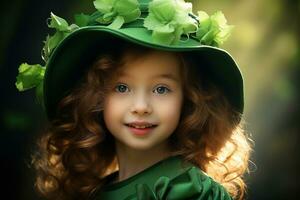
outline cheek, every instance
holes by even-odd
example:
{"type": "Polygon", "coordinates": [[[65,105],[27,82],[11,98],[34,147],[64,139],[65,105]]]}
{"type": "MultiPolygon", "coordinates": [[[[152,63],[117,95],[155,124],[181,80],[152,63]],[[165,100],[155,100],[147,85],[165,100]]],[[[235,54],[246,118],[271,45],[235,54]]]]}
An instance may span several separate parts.
{"type": "Polygon", "coordinates": [[[181,112],[182,98],[181,96],[177,96],[179,97],[173,99],[169,101],[164,103],[164,104],[157,107],[156,109],[160,114],[162,119],[166,120],[171,123],[177,123],[179,119],[181,112]]]}
{"type": "Polygon", "coordinates": [[[120,101],[115,98],[111,97],[106,98],[106,99],[104,103],[104,112],[103,110],[104,115],[104,119],[106,123],[110,123],[116,120],[120,119],[121,114],[122,114],[124,109],[124,105],[121,104],[120,101]]]}

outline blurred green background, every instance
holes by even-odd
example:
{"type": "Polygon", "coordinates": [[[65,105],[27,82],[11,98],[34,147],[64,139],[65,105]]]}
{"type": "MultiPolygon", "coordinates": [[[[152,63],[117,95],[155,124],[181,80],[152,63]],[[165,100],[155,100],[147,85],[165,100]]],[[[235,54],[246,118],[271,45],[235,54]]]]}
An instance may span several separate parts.
{"type": "MultiPolygon", "coordinates": [[[[299,44],[300,28],[299,24],[300,14],[300,0],[295,0],[203,0],[194,2],[194,11],[203,10],[211,14],[221,9],[227,18],[229,24],[236,25],[232,35],[222,47],[229,51],[239,64],[244,77],[245,87],[245,108],[246,128],[252,135],[255,145],[251,160],[255,164],[250,164],[250,173],[245,177],[248,184],[248,192],[247,199],[300,199],[299,188],[300,170],[300,120],[300,97],[299,86],[300,78],[299,44]]],[[[42,62],[40,55],[44,40],[49,31],[45,22],[51,11],[71,22],[73,21],[73,14],[82,12],[88,14],[94,11],[92,1],[82,0],[73,1],[59,0],[46,1],[36,0],[12,0],[8,2],[1,2],[0,63],[1,87],[4,92],[1,96],[1,145],[1,154],[2,190],[11,196],[7,199],[39,199],[33,188],[33,172],[30,166],[30,154],[34,151],[35,139],[38,133],[43,130],[45,117],[34,96],[34,91],[18,92],[14,86],[19,64],[26,61],[32,64],[42,62]]]]}

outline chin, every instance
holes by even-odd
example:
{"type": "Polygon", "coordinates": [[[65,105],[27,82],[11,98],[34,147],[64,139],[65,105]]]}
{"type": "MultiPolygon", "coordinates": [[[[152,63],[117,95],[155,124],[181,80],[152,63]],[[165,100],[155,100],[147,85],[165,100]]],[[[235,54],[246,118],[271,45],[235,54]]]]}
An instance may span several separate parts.
{"type": "Polygon", "coordinates": [[[146,142],[142,142],[138,144],[133,144],[127,145],[128,147],[129,148],[137,150],[148,150],[152,148],[153,148],[154,145],[152,143],[146,142]]]}

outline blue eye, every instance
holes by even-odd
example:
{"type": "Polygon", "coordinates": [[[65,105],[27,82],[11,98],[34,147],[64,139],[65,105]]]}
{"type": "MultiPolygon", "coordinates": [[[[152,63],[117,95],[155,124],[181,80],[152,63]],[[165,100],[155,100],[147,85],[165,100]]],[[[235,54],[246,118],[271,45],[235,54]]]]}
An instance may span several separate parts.
{"type": "Polygon", "coordinates": [[[115,91],[123,93],[127,91],[125,90],[128,89],[126,85],[122,84],[120,84],[115,87],[115,91]]]}
{"type": "Polygon", "coordinates": [[[161,86],[159,87],[157,87],[156,90],[159,94],[162,94],[166,92],[164,91],[170,92],[170,89],[166,88],[168,87],[161,86]]]}

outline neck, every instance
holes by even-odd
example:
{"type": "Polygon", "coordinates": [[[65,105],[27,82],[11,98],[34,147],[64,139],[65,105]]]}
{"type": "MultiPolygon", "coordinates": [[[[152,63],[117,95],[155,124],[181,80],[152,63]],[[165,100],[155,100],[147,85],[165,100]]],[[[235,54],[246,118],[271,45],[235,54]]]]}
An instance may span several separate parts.
{"type": "Polygon", "coordinates": [[[165,141],[165,142],[150,149],[142,150],[133,149],[126,146],[116,141],[116,150],[119,167],[119,173],[118,180],[115,181],[121,181],[126,179],[140,172],[161,160],[162,160],[172,155],[169,146],[168,141],[165,141]]]}

